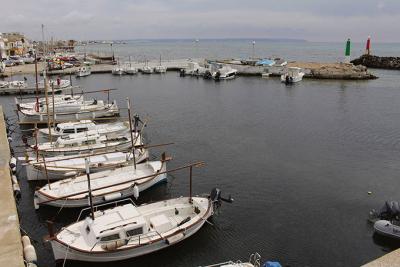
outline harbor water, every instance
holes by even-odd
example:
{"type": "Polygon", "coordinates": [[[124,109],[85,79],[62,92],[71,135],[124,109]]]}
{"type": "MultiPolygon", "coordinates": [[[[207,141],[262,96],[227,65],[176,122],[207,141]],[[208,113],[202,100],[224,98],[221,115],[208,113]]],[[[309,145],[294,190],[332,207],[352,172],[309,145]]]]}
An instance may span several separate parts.
{"type": "MultiPolygon", "coordinates": [[[[132,99],[134,111],[149,120],[144,134],[150,143],[175,142],[165,149],[174,158],[168,168],[177,167],[186,163],[201,160],[206,162],[205,166],[194,170],[194,190],[196,194],[209,193],[214,186],[220,188],[225,196],[231,194],[235,201],[232,205],[224,203],[219,213],[194,236],[165,250],[146,256],[113,264],[67,263],[66,266],[197,266],[228,260],[246,260],[251,253],[259,252],[264,260],[278,260],[285,266],[358,266],[382,255],[400,245],[384,242],[373,237],[372,225],[367,222],[369,209],[381,207],[385,200],[398,200],[399,177],[400,123],[398,71],[372,70],[381,78],[369,81],[341,81],[305,80],[293,86],[284,86],[278,78],[240,77],[234,80],[217,82],[189,77],[182,78],[175,72],[159,75],[115,76],[108,74],[99,74],[73,80],[74,84],[89,90],[119,88],[110,95],[124,108],[126,96],[132,99]]],[[[19,166],[19,173],[22,197],[18,205],[23,230],[34,239],[40,266],[55,266],[50,246],[42,241],[47,232],[46,219],[54,219],[56,229],[76,220],[79,211],[41,207],[39,211],[33,209],[33,191],[42,184],[26,182],[24,169],[19,166]]],[[[167,182],[140,194],[139,204],[189,194],[188,170],[169,175],[167,182]]],[[[2,96],[0,102],[10,119],[16,119],[13,96],[2,96]]],[[[21,132],[18,128],[14,134],[13,145],[20,145],[21,132]]],[[[152,157],[159,156],[164,149],[154,149],[152,157]]],[[[99,93],[92,97],[107,99],[107,94],[99,93]]],[[[177,57],[178,52],[174,50],[170,53],[177,57]]],[[[336,48],[330,50],[333,55],[336,48]]]]}

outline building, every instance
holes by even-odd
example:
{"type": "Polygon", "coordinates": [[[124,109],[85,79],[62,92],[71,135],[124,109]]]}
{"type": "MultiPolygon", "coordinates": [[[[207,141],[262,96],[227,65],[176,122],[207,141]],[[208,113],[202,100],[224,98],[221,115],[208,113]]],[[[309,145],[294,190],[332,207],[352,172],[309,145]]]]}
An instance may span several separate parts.
{"type": "Polygon", "coordinates": [[[1,33],[0,34],[0,61],[5,58],[6,58],[6,55],[5,42],[1,33]]]}
{"type": "MultiPolygon", "coordinates": [[[[5,56],[12,56],[17,55],[22,56],[30,52],[32,52],[33,48],[33,46],[31,42],[22,34],[17,32],[12,32],[10,33],[2,33],[2,39],[4,43],[5,56]]],[[[1,45],[1,40],[0,42],[0,47],[1,45]]],[[[4,59],[3,55],[2,56],[4,59]]]]}

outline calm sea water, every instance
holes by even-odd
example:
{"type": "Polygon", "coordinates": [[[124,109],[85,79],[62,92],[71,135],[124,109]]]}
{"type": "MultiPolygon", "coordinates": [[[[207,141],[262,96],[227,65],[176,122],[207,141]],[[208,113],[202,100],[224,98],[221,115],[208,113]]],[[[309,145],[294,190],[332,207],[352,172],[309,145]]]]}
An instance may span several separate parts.
{"type": "MultiPolygon", "coordinates": [[[[135,40],[125,41],[126,44],[93,44],[78,47],[76,51],[98,54],[109,54],[113,53],[121,60],[127,60],[130,55],[132,60],[139,61],[159,59],[161,55],[162,60],[182,58],[235,58],[262,57],[282,57],[288,60],[321,61],[335,61],[342,60],[344,56],[345,42],[341,43],[324,43],[300,41],[256,40],[253,51],[253,40],[243,39],[235,39],[231,40],[221,39],[192,40],[186,40],[135,40]]],[[[400,44],[385,44],[381,43],[375,44],[372,40],[372,49],[373,53],[383,56],[400,56],[400,44]]],[[[357,57],[363,54],[365,50],[365,43],[352,43],[352,56],[357,57]]]]}
{"type": "MultiPolygon", "coordinates": [[[[369,81],[329,81],[305,80],[294,86],[287,87],[274,78],[240,77],[228,82],[217,82],[187,77],[181,79],[174,71],[164,75],[143,75],[115,77],[109,74],[94,75],[73,81],[86,89],[119,88],[112,96],[123,108],[126,96],[131,98],[136,112],[149,119],[146,136],[150,143],[174,142],[176,144],[164,149],[175,158],[168,167],[172,168],[197,160],[204,160],[207,166],[194,170],[194,191],[199,194],[209,192],[215,186],[221,188],[224,194],[232,194],[235,203],[223,205],[220,214],[213,219],[213,226],[207,224],[195,235],[182,243],[148,256],[113,264],[70,263],[66,266],[198,266],[226,260],[246,260],[251,253],[259,252],[264,260],[278,260],[286,266],[358,266],[400,246],[400,244],[373,238],[372,226],[366,221],[369,209],[380,207],[387,199],[398,200],[400,133],[399,107],[400,95],[399,81],[400,71],[373,70],[381,79],[369,81]]],[[[47,234],[45,220],[55,217],[57,228],[62,227],[75,219],[80,210],[59,210],[52,208],[33,209],[33,191],[38,184],[26,182],[24,170],[19,168],[22,198],[18,206],[23,229],[36,239],[40,266],[55,266],[50,246],[42,242],[42,237],[47,234]]],[[[264,54],[285,56],[289,59],[333,60],[342,49],[342,44],[268,43],[264,54]],[[289,50],[292,56],[286,56],[289,50]]],[[[188,194],[188,171],[183,171],[169,176],[168,182],[141,194],[141,203],[188,194]]],[[[191,42],[168,42],[152,46],[152,42],[130,45],[127,54],[157,55],[156,48],[170,50],[170,57],[191,57],[191,42]]],[[[252,47],[243,47],[234,54],[235,44],[215,44],[221,47],[218,53],[228,56],[245,54],[252,47]]],[[[13,97],[1,97],[0,101],[10,118],[15,118],[13,97]]],[[[388,45],[384,53],[390,54],[396,47],[388,45]]],[[[159,156],[163,149],[152,150],[153,157],[159,156]]],[[[18,130],[14,135],[16,146],[20,135],[18,130]]],[[[106,99],[106,95],[99,94],[94,97],[106,99]]],[[[218,50],[209,48],[209,55],[218,50]]],[[[196,56],[208,56],[199,52],[196,56]]]]}

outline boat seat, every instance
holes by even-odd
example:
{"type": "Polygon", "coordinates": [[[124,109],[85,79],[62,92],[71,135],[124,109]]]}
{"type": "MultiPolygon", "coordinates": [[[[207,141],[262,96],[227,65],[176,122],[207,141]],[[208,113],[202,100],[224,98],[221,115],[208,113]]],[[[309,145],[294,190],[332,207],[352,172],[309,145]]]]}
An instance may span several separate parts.
{"type": "Polygon", "coordinates": [[[160,214],[149,219],[151,225],[153,229],[160,233],[166,232],[167,231],[173,228],[173,226],[171,222],[168,218],[168,217],[163,214],[160,214]]]}

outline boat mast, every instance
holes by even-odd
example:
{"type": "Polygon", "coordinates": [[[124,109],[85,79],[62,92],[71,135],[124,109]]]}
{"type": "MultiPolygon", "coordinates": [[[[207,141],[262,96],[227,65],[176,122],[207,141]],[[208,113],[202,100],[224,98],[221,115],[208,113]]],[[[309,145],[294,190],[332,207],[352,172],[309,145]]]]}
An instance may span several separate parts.
{"type": "MultiPolygon", "coordinates": [[[[135,149],[135,143],[133,139],[132,124],[131,115],[130,100],[127,96],[126,100],[127,98],[128,115],[130,130],[131,140],[133,155],[134,168],[136,171],[136,166],[135,149]]],[[[136,131],[135,134],[136,136],[136,131]]]]}
{"type": "Polygon", "coordinates": [[[94,214],[94,210],[92,197],[92,193],[90,181],[90,175],[89,162],[88,158],[85,158],[85,166],[87,178],[88,186],[89,201],[91,210],[91,217],[93,221],[95,219],[94,214]]]}
{"type": "Polygon", "coordinates": [[[38,94],[39,96],[38,80],[38,74],[37,57],[37,51],[35,51],[35,72],[36,88],[36,104],[35,111],[38,112],[39,112],[39,98],[38,94]]]}
{"type": "MultiPolygon", "coordinates": [[[[48,92],[47,76],[46,69],[47,60],[46,57],[46,47],[44,33],[44,26],[42,23],[42,40],[43,44],[44,62],[43,74],[44,80],[44,87],[46,104],[47,114],[47,121],[49,132],[49,136],[50,142],[52,145],[52,138],[50,120],[49,111],[48,92]]],[[[54,114],[54,109],[53,112],[54,114]]]]}

